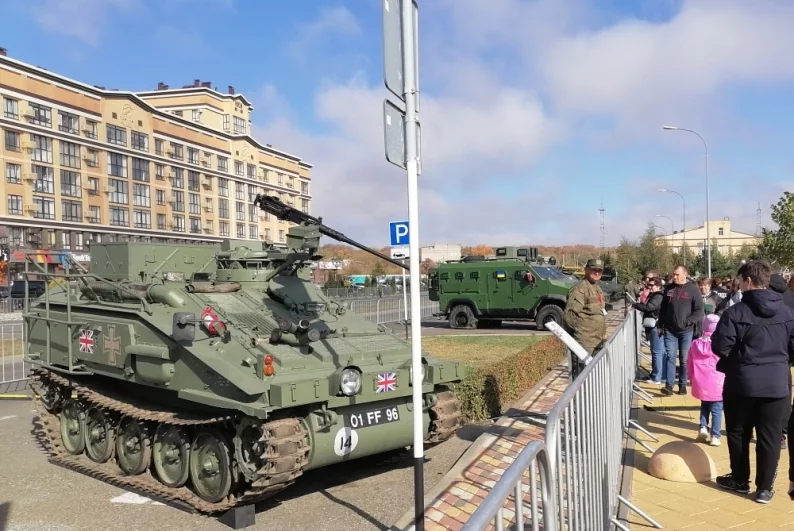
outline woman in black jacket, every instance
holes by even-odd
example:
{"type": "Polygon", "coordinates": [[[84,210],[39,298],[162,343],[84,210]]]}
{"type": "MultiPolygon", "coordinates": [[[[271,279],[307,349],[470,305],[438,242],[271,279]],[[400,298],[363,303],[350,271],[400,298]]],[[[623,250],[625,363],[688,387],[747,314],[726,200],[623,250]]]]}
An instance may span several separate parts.
{"type": "Polygon", "coordinates": [[[637,302],[632,305],[635,309],[643,312],[643,319],[642,323],[645,328],[647,338],[650,344],[652,359],[652,371],[647,381],[660,384],[664,381],[666,376],[665,372],[664,355],[665,351],[664,347],[663,338],[659,336],[656,326],[658,319],[663,298],[661,278],[656,278],[648,279],[647,286],[650,291],[648,297],[644,303],[637,302]]]}

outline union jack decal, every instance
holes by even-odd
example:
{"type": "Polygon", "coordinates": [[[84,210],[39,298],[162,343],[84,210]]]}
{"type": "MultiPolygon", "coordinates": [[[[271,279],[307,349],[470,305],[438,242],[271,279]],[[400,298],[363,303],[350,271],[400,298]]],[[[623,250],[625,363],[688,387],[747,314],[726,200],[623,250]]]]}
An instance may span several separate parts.
{"type": "Polygon", "coordinates": [[[79,350],[82,352],[93,353],[94,341],[93,334],[94,334],[93,330],[81,330],[81,334],[79,338],[79,350]]]}
{"type": "Polygon", "coordinates": [[[382,393],[391,391],[395,391],[397,387],[397,380],[396,373],[392,372],[387,373],[378,374],[377,378],[376,387],[376,393],[382,393]]]}

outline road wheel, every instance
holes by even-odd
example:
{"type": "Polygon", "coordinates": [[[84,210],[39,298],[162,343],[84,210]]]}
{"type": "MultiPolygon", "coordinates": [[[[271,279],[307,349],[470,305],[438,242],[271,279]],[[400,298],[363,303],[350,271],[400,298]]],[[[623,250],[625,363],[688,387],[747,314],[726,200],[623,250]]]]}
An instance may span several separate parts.
{"type": "Polygon", "coordinates": [[[449,318],[450,327],[458,329],[467,328],[477,328],[477,320],[473,312],[469,306],[463,305],[458,305],[453,307],[450,313],[449,318]]]}
{"type": "Polygon", "coordinates": [[[535,320],[537,326],[539,330],[546,330],[545,324],[549,322],[554,322],[561,326],[563,325],[563,319],[564,315],[563,311],[560,307],[553,304],[547,304],[538,311],[535,320]]]}

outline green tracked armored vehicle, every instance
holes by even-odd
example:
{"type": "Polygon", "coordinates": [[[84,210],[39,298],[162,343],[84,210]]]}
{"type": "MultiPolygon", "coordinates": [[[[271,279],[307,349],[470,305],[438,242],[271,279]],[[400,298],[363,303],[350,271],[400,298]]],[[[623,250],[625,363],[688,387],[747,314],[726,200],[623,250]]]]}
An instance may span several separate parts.
{"type": "Polygon", "coordinates": [[[448,439],[461,424],[461,405],[447,386],[463,379],[462,365],[423,356],[423,375],[412,375],[410,344],[351,311],[343,301],[328,298],[308,280],[322,234],[366,248],[274,198],[258,196],[255,203],[262,209],[293,223],[283,247],[248,241],[225,241],[219,245],[162,245],[127,243],[92,245],[91,273],[70,261],[64,273],[47,275],[32,255],[26,262],[26,275],[34,273],[58,284],[25,309],[26,361],[32,364],[39,416],[38,434],[52,461],[116,485],[187,506],[202,513],[215,513],[264,499],[292,484],[305,471],[413,445],[412,385],[423,385],[425,440],[430,444],[448,439]]]}

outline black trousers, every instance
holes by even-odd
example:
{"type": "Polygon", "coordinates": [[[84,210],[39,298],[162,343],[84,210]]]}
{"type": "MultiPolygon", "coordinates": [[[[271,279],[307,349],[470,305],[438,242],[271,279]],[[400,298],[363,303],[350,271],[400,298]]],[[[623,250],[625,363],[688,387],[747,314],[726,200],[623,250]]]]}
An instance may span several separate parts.
{"type": "Polygon", "coordinates": [[[747,482],[750,478],[750,442],[754,428],[756,435],[756,468],[755,485],[758,490],[771,490],[777,473],[777,468],[780,455],[784,420],[791,410],[791,404],[789,396],[778,398],[764,398],[727,394],[723,396],[725,420],[732,476],[736,482],[747,482]]]}

